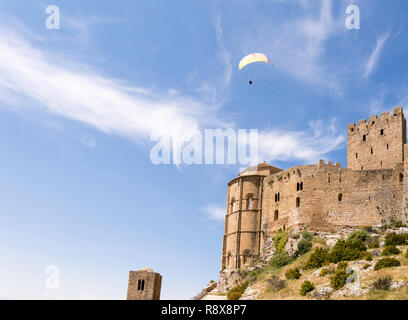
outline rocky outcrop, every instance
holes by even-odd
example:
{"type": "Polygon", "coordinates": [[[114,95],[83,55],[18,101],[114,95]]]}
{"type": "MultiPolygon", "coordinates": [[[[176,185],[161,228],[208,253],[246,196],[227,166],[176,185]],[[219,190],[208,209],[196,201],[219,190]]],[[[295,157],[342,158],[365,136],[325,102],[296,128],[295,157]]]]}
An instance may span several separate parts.
{"type": "Polygon", "coordinates": [[[218,290],[222,293],[224,293],[238,284],[243,281],[243,277],[239,271],[237,270],[228,269],[224,269],[220,274],[219,279],[217,285],[218,290]]]}

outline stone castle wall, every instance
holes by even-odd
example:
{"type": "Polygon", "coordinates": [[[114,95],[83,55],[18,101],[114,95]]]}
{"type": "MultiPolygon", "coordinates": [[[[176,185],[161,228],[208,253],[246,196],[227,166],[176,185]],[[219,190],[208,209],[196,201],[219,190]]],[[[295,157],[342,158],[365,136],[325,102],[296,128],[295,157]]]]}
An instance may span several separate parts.
{"type": "Polygon", "coordinates": [[[315,165],[303,165],[283,170],[263,164],[244,172],[228,184],[228,207],[226,216],[222,255],[222,268],[236,269],[249,264],[260,254],[264,241],[280,229],[291,229],[300,226],[309,230],[335,232],[346,227],[358,227],[383,224],[393,219],[408,220],[408,164],[403,162],[407,157],[405,118],[401,107],[396,107],[391,114],[383,113],[380,118],[376,116],[371,117],[369,122],[361,120],[358,125],[352,124],[348,126],[347,168],[341,168],[340,163],[335,163],[320,161],[315,165]]]}

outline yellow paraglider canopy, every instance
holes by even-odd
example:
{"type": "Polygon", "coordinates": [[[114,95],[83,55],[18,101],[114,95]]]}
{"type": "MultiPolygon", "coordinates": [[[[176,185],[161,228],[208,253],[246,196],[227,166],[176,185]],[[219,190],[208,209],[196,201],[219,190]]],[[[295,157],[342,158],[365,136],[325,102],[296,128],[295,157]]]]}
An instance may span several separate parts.
{"type": "Polygon", "coordinates": [[[249,54],[243,58],[241,60],[239,63],[239,71],[247,65],[256,62],[264,62],[268,64],[269,64],[269,60],[267,56],[265,54],[259,53],[252,53],[250,54],[249,54]]]}

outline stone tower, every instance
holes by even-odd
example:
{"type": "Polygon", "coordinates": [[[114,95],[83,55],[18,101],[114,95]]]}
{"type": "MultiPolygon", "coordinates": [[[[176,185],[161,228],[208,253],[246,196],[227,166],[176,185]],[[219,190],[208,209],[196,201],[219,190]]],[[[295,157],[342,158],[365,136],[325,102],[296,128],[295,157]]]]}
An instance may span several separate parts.
{"type": "Polygon", "coordinates": [[[143,268],[138,271],[129,271],[129,279],[127,296],[127,300],[160,300],[161,284],[162,280],[162,276],[158,273],[149,268],[143,268]]]}
{"type": "Polygon", "coordinates": [[[228,186],[227,207],[227,211],[225,219],[225,229],[223,241],[223,247],[221,268],[236,269],[249,264],[260,254],[261,242],[262,200],[262,190],[264,177],[282,170],[265,163],[256,166],[251,167],[244,171],[236,178],[231,181],[228,186]]]}
{"type": "Polygon", "coordinates": [[[406,142],[406,122],[401,105],[393,109],[392,115],[387,112],[383,112],[379,118],[375,115],[369,118],[368,123],[365,119],[359,121],[357,125],[353,123],[348,126],[347,153],[347,168],[357,170],[393,169],[397,163],[404,163],[404,145],[406,142]]]}

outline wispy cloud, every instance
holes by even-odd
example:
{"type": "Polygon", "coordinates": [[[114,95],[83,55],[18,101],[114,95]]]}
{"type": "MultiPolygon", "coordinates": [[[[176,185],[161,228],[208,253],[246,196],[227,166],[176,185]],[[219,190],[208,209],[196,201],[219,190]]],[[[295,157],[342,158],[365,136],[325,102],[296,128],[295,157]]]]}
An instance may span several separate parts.
{"type": "Polygon", "coordinates": [[[290,131],[274,130],[264,131],[260,133],[260,155],[261,159],[270,161],[275,160],[283,160],[281,161],[294,160],[306,161],[309,163],[314,163],[328,153],[341,147],[345,140],[345,136],[339,133],[335,125],[334,119],[326,125],[321,121],[311,121],[309,124],[311,131],[290,131]]]}
{"type": "Polygon", "coordinates": [[[364,77],[367,78],[373,71],[378,63],[383,47],[389,36],[389,33],[386,33],[377,38],[376,46],[372,52],[366,64],[364,73],[364,77]]]}
{"type": "Polygon", "coordinates": [[[224,220],[225,218],[226,211],[225,207],[214,204],[210,204],[203,208],[202,209],[202,210],[206,215],[209,219],[214,220],[224,220]]]}
{"type": "Polygon", "coordinates": [[[143,88],[129,88],[119,82],[89,70],[81,64],[56,57],[35,47],[26,39],[6,28],[0,27],[0,99],[7,107],[16,107],[37,108],[56,115],[76,120],[95,127],[107,133],[113,133],[136,139],[146,139],[154,131],[164,134],[171,132],[175,125],[188,129],[195,130],[199,128],[207,118],[209,107],[197,100],[187,96],[165,92],[152,92],[143,88]]]}

